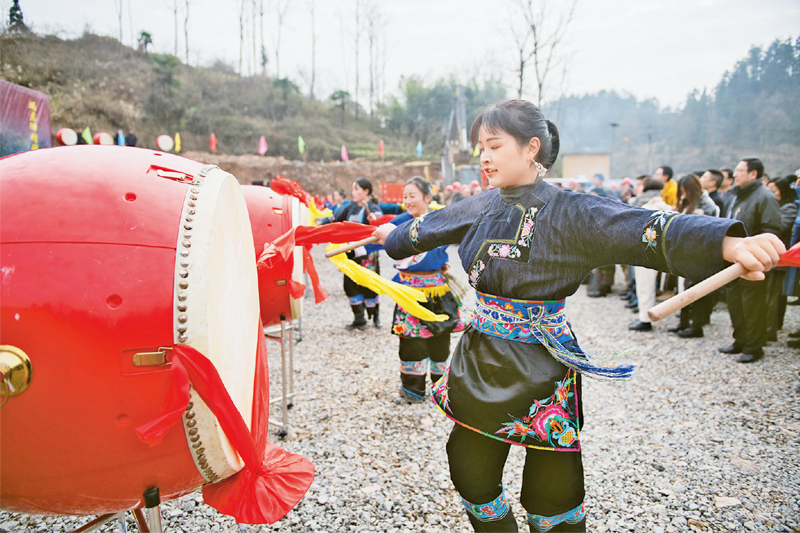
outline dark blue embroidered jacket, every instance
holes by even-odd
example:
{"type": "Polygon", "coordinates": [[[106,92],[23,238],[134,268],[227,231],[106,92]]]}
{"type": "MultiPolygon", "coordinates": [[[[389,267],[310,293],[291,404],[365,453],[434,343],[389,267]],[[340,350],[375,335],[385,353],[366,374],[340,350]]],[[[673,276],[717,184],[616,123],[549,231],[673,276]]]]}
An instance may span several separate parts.
{"type": "Polygon", "coordinates": [[[474,288],[484,293],[524,300],[559,300],[573,294],[587,274],[595,267],[611,264],[636,265],[674,273],[693,280],[703,279],[723,268],[722,241],[725,235],[746,236],[742,224],[732,220],[680,215],[633,207],[614,200],[576,193],[542,182],[535,185],[526,185],[485,192],[401,225],[388,236],[385,247],[390,257],[398,259],[449,244],[459,244],[459,256],[474,288]]]}

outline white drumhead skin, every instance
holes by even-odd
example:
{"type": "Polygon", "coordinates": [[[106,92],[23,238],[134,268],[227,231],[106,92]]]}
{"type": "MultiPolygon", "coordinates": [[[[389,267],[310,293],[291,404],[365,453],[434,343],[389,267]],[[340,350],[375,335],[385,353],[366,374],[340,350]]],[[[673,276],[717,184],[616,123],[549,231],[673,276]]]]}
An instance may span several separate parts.
{"type": "Polygon", "coordinates": [[[172,150],[174,146],[174,140],[168,135],[161,135],[157,137],[157,147],[163,151],[168,152],[172,150]]]}
{"type": "MultiPolygon", "coordinates": [[[[233,176],[215,167],[203,177],[195,177],[200,183],[189,187],[183,211],[177,246],[175,288],[175,343],[192,346],[211,360],[248,427],[251,423],[255,360],[259,331],[258,324],[259,312],[258,285],[251,227],[245,201],[239,185],[233,176]]],[[[227,477],[244,467],[243,463],[228,441],[213,414],[192,389],[192,408],[183,415],[188,442],[198,469],[208,481],[213,481],[227,477]]]]}

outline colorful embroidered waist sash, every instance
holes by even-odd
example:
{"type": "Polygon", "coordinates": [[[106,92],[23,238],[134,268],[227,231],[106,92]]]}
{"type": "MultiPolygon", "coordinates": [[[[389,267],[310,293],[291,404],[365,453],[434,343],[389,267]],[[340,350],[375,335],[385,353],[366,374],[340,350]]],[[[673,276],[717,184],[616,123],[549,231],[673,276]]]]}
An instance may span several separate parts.
{"type": "Polygon", "coordinates": [[[476,310],[472,322],[473,327],[488,335],[517,342],[542,344],[552,356],[568,367],[592,378],[603,380],[620,380],[629,379],[636,365],[605,366],[595,363],[620,354],[591,355],[584,353],[578,346],[567,346],[563,344],[574,340],[564,312],[565,301],[531,301],[510,299],[486,294],[476,291],[476,310]]]}
{"type": "Polygon", "coordinates": [[[429,271],[424,272],[420,271],[410,271],[400,270],[398,273],[400,279],[400,283],[415,287],[433,287],[448,284],[443,270],[429,271]]]}
{"type": "Polygon", "coordinates": [[[413,287],[422,290],[427,297],[432,297],[441,296],[451,291],[444,270],[430,271],[409,271],[399,270],[397,281],[404,285],[413,287]]]}

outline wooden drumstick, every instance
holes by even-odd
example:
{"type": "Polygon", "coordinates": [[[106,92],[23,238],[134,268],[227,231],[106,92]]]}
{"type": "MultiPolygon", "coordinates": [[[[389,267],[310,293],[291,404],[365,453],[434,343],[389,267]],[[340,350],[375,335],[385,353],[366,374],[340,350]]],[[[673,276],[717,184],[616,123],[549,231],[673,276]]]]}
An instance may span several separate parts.
{"type": "Polygon", "coordinates": [[[325,258],[330,258],[336,255],[347,252],[366,245],[370,244],[377,243],[379,239],[375,235],[360,241],[353,242],[339,248],[334,249],[329,251],[325,253],[325,258]]]}
{"type": "Polygon", "coordinates": [[[739,263],[735,263],[701,282],[648,310],[648,315],[653,323],[681,309],[727,284],[748,272],[746,268],[739,263]]]}

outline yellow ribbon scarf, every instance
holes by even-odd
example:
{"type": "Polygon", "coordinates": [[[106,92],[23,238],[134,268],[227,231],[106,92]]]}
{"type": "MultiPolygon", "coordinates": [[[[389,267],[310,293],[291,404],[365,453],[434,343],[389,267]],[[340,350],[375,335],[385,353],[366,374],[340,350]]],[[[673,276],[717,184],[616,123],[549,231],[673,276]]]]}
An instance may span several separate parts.
{"type": "MultiPolygon", "coordinates": [[[[379,294],[384,294],[389,296],[408,313],[422,320],[431,321],[443,321],[448,320],[449,316],[442,314],[438,315],[418,304],[427,300],[425,294],[420,290],[393,282],[361,266],[347,258],[346,254],[339,254],[329,258],[342,272],[356,283],[369,289],[379,294]]],[[[327,251],[343,246],[342,244],[329,244],[327,251]]]]}

